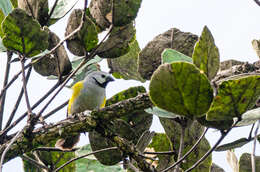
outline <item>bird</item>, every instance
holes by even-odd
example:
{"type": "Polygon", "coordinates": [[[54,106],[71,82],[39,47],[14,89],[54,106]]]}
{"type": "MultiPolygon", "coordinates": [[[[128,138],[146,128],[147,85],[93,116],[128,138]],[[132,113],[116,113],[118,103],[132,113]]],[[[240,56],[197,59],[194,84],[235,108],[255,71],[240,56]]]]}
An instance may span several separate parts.
{"type": "MultiPolygon", "coordinates": [[[[69,100],[67,111],[67,117],[74,114],[82,112],[87,111],[97,110],[102,108],[105,107],[106,99],[106,87],[109,82],[114,81],[113,77],[109,74],[105,72],[101,71],[94,71],[88,74],[87,74],[84,80],[78,82],[72,86],[72,95],[69,100]]],[[[71,150],[78,143],[80,135],[80,133],[77,133],[79,134],[69,136],[66,138],[62,138],[56,141],[55,147],[60,149],[63,150],[71,150]]]]}

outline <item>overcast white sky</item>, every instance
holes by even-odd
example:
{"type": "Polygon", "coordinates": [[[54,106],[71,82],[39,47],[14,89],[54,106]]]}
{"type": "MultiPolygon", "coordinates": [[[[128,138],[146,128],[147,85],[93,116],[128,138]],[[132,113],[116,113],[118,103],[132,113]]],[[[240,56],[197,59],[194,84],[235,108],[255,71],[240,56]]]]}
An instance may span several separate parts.
{"type": "MultiPolygon", "coordinates": [[[[143,0],[142,6],[139,12],[136,20],[137,40],[142,48],[157,35],[162,33],[175,26],[182,31],[194,33],[200,35],[204,25],[207,25],[215,38],[215,42],[219,49],[222,61],[228,59],[233,59],[252,62],[258,60],[258,58],[251,45],[251,40],[260,38],[260,24],[259,20],[260,12],[260,7],[255,4],[253,0],[248,1],[242,0],[187,0],[163,0],[159,1],[151,0],[143,0]]],[[[31,102],[35,102],[47,89],[51,87],[50,81],[47,81],[42,77],[37,74],[33,74],[28,87],[32,91],[37,91],[37,94],[31,96],[31,102]]],[[[109,85],[107,93],[109,97],[118,92],[134,85],[140,85],[139,82],[118,80],[109,85]]],[[[213,153],[213,161],[222,167],[228,172],[232,171],[225,161],[226,153],[213,153]]],[[[20,159],[16,159],[9,162],[4,165],[3,171],[22,169],[22,165],[20,159]]],[[[240,138],[242,134],[247,138],[248,128],[244,128],[234,130],[229,138],[223,141],[228,142],[235,139],[240,138]]],[[[66,18],[54,25],[51,29],[62,36],[64,32],[66,23],[66,18]]],[[[61,95],[57,97],[56,101],[51,105],[49,111],[53,108],[56,103],[61,103],[70,96],[70,91],[66,89],[61,95]]],[[[7,99],[16,100],[17,92],[21,88],[15,85],[8,93],[7,99]]],[[[211,131],[207,136],[211,141],[209,142],[213,144],[219,136],[218,132],[211,131]]],[[[240,156],[242,152],[251,152],[251,145],[236,150],[236,154],[240,156]]],[[[163,131],[156,119],[151,129],[158,131],[163,131]]],[[[1,58],[0,69],[2,75],[4,71],[5,58],[1,58]]],[[[59,117],[52,118],[51,120],[58,120],[65,117],[64,111],[59,117]]],[[[21,66],[17,64],[12,67],[12,74],[21,66]]],[[[84,0],[80,0],[77,7],[81,8],[84,0]]],[[[25,108],[21,107],[18,111],[24,112],[25,108]]],[[[0,82],[2,85],[3,78],[1,74],[0,82]]],[[[6,108],[8,114],[8,109],[12,109],[11,105],[6,108]]],[[[82,140],[80,144],[85,144],[86,140],[82,140]]],[[[107,69],[104,65],[102,69],[107,69]]],[[[260,150],[258,145],[258,152],[260,150]]],[[[4,56],[2,53],[0,56],[4,56]]]]}

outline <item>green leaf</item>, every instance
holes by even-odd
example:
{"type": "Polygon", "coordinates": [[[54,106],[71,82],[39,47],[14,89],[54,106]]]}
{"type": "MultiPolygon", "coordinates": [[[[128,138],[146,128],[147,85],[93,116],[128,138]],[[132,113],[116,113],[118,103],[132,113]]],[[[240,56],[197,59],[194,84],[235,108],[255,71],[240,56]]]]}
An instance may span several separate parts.
{"type": "Polygon", "coordinates": [[[145,93],[146,93],[146,91],[144,87],[142,86],[137,86],[135,87],[131,87],[118,93],[109,99],[107,100],[106,105],[107,106],[109,106],[113,104],[117,104],[116,103],[121,101],[124,100],[138,96],[138,94],[145,93]]]}
{"type": "Polygon", "coordinates": [[[215,121],[207,121],[206,119],[206,115],[203,116],[195,119],[202,125],[210,128],[214,128],[220,130],[224,130],[229,129],[232,125],[234,121],[233,120],[229,120],[215,121]]]}
{"type": "MultiPolygon", "coordinates": [[[[179,150],[181,134],[182,132],[182,127],[184,127],[185,128],[184,141],[183,145],[185,145],[183,151],[183,155],[191,149],[191,148],[196,142],[203,132],[204,131],[204,127],[199,124],[198,122],[189,120],[186,121],[186,127],[172,119],[163,118],[159,118],[162,125],[164,129],[166,134],[170,140],[172,144],[173,148],[173,150],[179,150]]],[[[181,167],[184,171],[189,168],[196,162],[210,149],[210,145],[206,138],[204,137],[201,141],[200,143],[195,149],[186,159],[185,163],[181,163],[181,167]]],[[[203,161],[201,165],[200,165],[191,171],[193,172],[208,172],[211,166],[212,160],[212,155],[210,155],[207,159],[203,161]]],[[[177,157],[176,155],[175,158],[177,157]]]]}
{"type": "Polygon", "coordinates": [[[155,106],[155,107],[145,109],[145,112],[155,115],[159,117],[166,118],[175,118],[180,117],[180,116],[171,112],[169,112],[165,110],[155,106]]]}
{"type": "Polygon", "coordinates": [[[48,45],[48,34],[47,32],[42,30],[38,22],[35,20],[24,11],[18,8],[16,8],[6,17],[2,24],[2,29],[4,33],[3,42],[4,46],[9,50],[14,51],[16,51],[22,54],[27,57],[31,57],[36,55],[47,49],[48,45]]]}
{"type": "MultiPolygon", "coordinates": [[[[239,160],[239,172],[252,172],[251,159],[251,154],[247,153],[243,153],[245,154],[242,154],[239,160]]],[[[260,171],[260,156],[255,156],[255,160],[256,166],[255,171],[258,171],[256,172],[260,171]]]]}
{"type": "Polygon", "coordinates": [[[194,66],[193,64],[185,62],[173,62],[175,63],[161,65],[154,73],[151,79],[150,86],[150,90],[149,94],[152,101],[158,107],[177,114],[185,116],[190,118],[202,116],[207,112],[209,108],[213,98],[213,90],[208,79],[205,74],[201,73],[199,69],[194,66]]]}
{"type": "MultiPolygon", "coordinates": [[[[60,19],[66,15],[76,4],[79,0],[58,0],[58,2],[55,8],[51,17],[51,19],[60,19]]],[[[49,15],[51,11],[51,10],[49,10],[49,15]]],[[[50,9],[54,8],[52,7],[50,7],[50,9]]]]}
{"type": "Polygon", "coordinates": [[[7,50],[4,46],[2,42],[2,39],[0,37],[0,52],[6,52],[7,50]]]}
{"type": "Polygon", "coordinates": [[[135,35],[136,31],[134,26],[133,23],[131,23],[123,27],[114,27],[106,41],[97,49],[97,55],[98,55],[103,58],[116,58],[124,55],[130,51],[130,43],[135,40],[135,35]]]}
{"type": "Polygon", "coordinates": [[[220,61],[218,48],[216,46],[214,42],[214,39],[209,29],[208,29],[206,25],[203,29],[202,34],[199,39],[195,46],[194,51],[192,56],[194,64],[200,69],[208,76],[209,80],[212,80],[216,75],[218,71],[220,61]]]}
{"type": "Polygon", "coordinates": [[[146,81],[140,76],[140,75],[137,70],[138,66],[138,60],[140,49],[137,41],[135,40],[129,44],[130,49],[128,53],[124,55],[117,58],[111,59],[107,59],[109,68],[110,68],[110,74],[111,72],[113,76],[118,79],[122,79],[120,78],[127,80],[131,79],[138,80],[142,82],[146,81]]]}
{"type": "MultiPolygon", "coordinates": [[[[119,166],[121,165],[107,166],[103,165],[95,159],[94,155],[89,155],[91,156],[88,156],[76,161],[76,172],[94,172],[92,171],[99,172],[109,171],[114,172],[121,172],[125,171],[119,166]]],[[[81,147],[81,149],[76,152],[77,156],[77,157],[88,154],[92,152],[90,144],[84,145],[86,146],[81,147]]]]}
{"type": "Polygon", "coordinates": [[[255,109],[250,110],[246,111],[243,115],[242,113],[241,120],[242,121],[240,121],[235,125],[238,126],[245,126],[250,125],[256,122],[260,119],[260,108],[257,108],[255,109]]]}
{"type": "Polygon", "coordinates": [[[12,4],[10,0],[1,0],[0,3],[0,8],[4,15],[7,16],[10,12],[11,14],[11,12],[13,9],[12,4]]]}
{"type": "Polygon", "coordinates": [[[134,0],[128,1],[122,0],[118,0],[114,2],[114,15],[112,20],[115,27],[116,26],[123,26],[132,22],[136,17],[139,9],[141,5],[142,0],[134,0]]]}
{"type": "Polygon", "coordinates": [[[18,0],[10,0],[12,4],[13,8],[17,8],[18,6],[18,0]]]}
{"type": "Polygon", "coordinates": [[[211,166],[210,172],[225,172],[223,169],[213,162],[211,166]]]}
{"type": "Polygon", "coordinates": [[[162,64],[165,63],[169,63],[176,62],[180,61],[193,63],[192,58],[185,55],[173,49],[170,49],[169,48],[165,49],[162,53],[161,58],[162,56],[162,64]]]}
{"type": "MultiPolygon", "coordinates": [[[[79,56],[84,56],[86,52],[90,52],[91,50],[97,46],[98,40],[98,33],[95,25],[88,16],[85,16],[85,19],[80,31],[75,34],[68,39],[66,40],[67,46],[67,47],[72,54],[79,56]]],[[[69,18],[68,23],[66,29],[65,36],[69,35],[73,32],[80,26],[81,20],[83,13],[83,11],[79,9],[74,9],[76,10],[73,10],[69,18]]]]}
{"type": "Polygon", "coordinates": [[[222,82],[219,86],[218,93],[214,98],[213,102],[207,114],[207,115],[206,119],[210,121],[227,120],[231,120],[235,117],[241,117],[241,115],[254,106],[256,101],[260,95],[260,76],[248,76],[250,77],[245,77],[240,79],[234,80],[230,80],[222,82]]]}
{"type": "Polygon", "coordinates": [[[251,141],[253,141],[251,140],[253,139],[249,140],[246,138],[241,138],[237,140],[230,143],[224,144],[219,146],[214,150],[217,151],[224,151],[233,149],[242,147],[243,146],[251,141]]]}
{"type": "MultiPolygon", "coordinates": [[[[90,60],[79,69],[75,75],[75,78],[74,76],[73,81],[69,87],[71,87],[77,82],[83,80],[88,73],[94,71],[99,70],[98,66],[96,65],[103,60],[103,59],[96,55],[93,59],[90,60]]],[[[74,58],[72,62],[71,61],[73,70],[75,70],[81,62],[83,59],[84,61],[84,57],[78,57],[74,58]]]]}

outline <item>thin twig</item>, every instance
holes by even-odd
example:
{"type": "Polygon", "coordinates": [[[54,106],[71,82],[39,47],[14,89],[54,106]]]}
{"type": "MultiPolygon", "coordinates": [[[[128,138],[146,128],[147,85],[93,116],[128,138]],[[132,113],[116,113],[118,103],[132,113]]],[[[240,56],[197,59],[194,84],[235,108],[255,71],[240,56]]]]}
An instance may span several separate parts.
{"type": "Polygon", "coordinates": [[[255,124],[254,122],[251,128],[249,133],[248,140],[251,140],[252,136],[253,129],[255,125],[255,124]]]}
{"type": "Polygon", "coordinates": [[[260,124],[260,120],[258,120],[258,124],[255,130],[255,134],[254,132],[255,135],[254,137],[253,150],[251,156],[251,162],[252,168],[252,172],[256,172],[255,156],[256,147],[257,135],[260,124]]]}
{"type": "Polygon", "coordinates": [[[68,100],[66,101],[62,104],[57,107],[56,108],[45,115],[44,114],[43,119],[46,119],[57,112],[62,109],[68,104],[68,100]]]}
{"type": "Polygon", "coordinates": [[[174,28],[172,28],[171,37],[171,48],[173,48],[174,40],[174,28]]]}
{"type": "MultiPolygon", "coordinates": [[[[181,159],[182,154],[184,146],[184,142],[185,132],[186,127],[182,125],[181,126],[181,131],[180,140],[179,149],[177,162],[180,158],[181,159]]],[[[175,172],[179,172],[179,168],[181,163],[177,165],[175,170],[173,171],[175,172]]]]}
{"type": "Polygon", "coordinates": [[[33,165],[39,168],[40,169],[45,169],[49,171],[50,169],[46,166],[31,158],[26,155],[22,155],[21,158],[27,161],[33,165]]]}
{"type": "Polygon", "coordinates": [[[30,118],[31,113],[32,115],[32,110],[30,105],[29,98],[27,90],[26,78],[25,73],[24,64],[24,60],[25,58],[23,56],[19,55],[20,61],[21,61],[22,75],[23,87],[25,98],[27,108],[28,114],[29,119],[28,117],[29,120],[30,118]]]}
{"type": "Polygon", "coordinates": [[[31,6],[28,1],[29,0],[25,0],[28,7],[30,11],[33,18],[34,19],[36,19],[36,16],[34,16],[32,7],[31,6]]]}
{"type": "Polygon", "coordinates": [[[47,18],[46,21],[45,25],[47,25],[49,21],[50,20],[53,13],[56,7],[59,0],[55,0],[55,2],[52,8],[51,9],[50,13],[47,18]]]}
{"type": "MultiPolygon", "coordinates": [[[[22,115],[15,121],[9,126],[2,131],[0,135],[0,139],[3,136],[14,127],[20,122],[27,116],[27,112],[26,112],[22,115]]],[[[59,80],[46,94],[42,97],[32,106],[32,110],[34,109],[48,97],[60,84],[59,80]]]]}
{"type": "Polygon", "coordinates": [[[241,120],[237,120],[227,131],[221,133],[221,136],[212,148],[205,154],[204,155],[204,156],[200,159],[191,167],[187,170],[184,172],[188,172],[194,169],[195,168],[209,156],[216,148],[227,135],[231,130],[235,125],[236,127],[236,124],[241,120]]]}
{"type": "Polygon", "coordinates": [[[0,167],[0,172],[2,172],[2,168],[5,156],[8,151],[11,147],[12,144],[18,139],[20,135],[24,130],[23,128],[22,130],[21,130],[18,132],[17,133],[12,139],[8,145],[6,147],[1,156],[0,167]]]}
{"type": "Polygon", "coordinates": [[[260,2],[258,0],[254,0],[257,5],[260,6],[260,2]]]}
{"type": "Polygon", "coordinates": [[[185,155],[172,165],[161,171],[161,172],[165,172],[170,170],[180,163],[189,155],[193,152],[203,138],[207,132],[208,130],[208,128],[206,128],[200,137],[197,141],[192,147],[185,155]]]}
{"type": "MultiPolygon", "coordinates": [[[[12,53],[8,51],[7,54],[7,60],[6,64],[5,73],[3,87],[5,87],[7,85],[9,77],[10,71],[10,62],[12,57],[12,53]]],[[[4,111],[5,101],[6,95],[6,91],[0,99],[0,130],[2,130],[2,124],[4,111]]]]}
{"type": "MultiPolygon", "coordinates": [[[[13,77],[5,87],[1,90],[0,97],[1,98],[6,91],[13,83],[19,76],[22,72],[23,71],[19,71],[18,73],[13,76],[13,77]]],[[[29,64],[25,66],[24,69],[26,69],[31,66],[33,65],[29,64]]]]}
{"type": "Polygon", "coordinates": [[[63,150],[58,148],[52,147],[39,147],[37,148],[36,148],[32,151],[40,151],[55,152],[74,152],[80,148],[74,148],[70,150],[63,150]]]}
{"type": "Polygon", "coordinates": [[[167,151],[163,152],[145,152],[142,154],[146,154],[159,155],[172,155],[176,153],[175,151],[167,151]]]}
{"type": "Polygon", "coordinates": [[[106,148],[95,151],[92,152],[78,157],[76,158],[74,158],[69,161],[65,163],[61,166],[53,171],[53,172],[57,172],[63,168],[67,165],[71,163],[72,162],[85,157],[93,154],[109,150],[114,150],[119,148],[115,147],[109,147],[111,148],[106,148]]]}
{"type": "MultiPolygon", "coordinates": [[[[18,108],[22,98],[24,91],[23,87],[20,92],[16,102],[10,116],[9,117],[9,118],[4,128],[7,128],[11,123],[13,119],[18,108]]],[[[31,65],[26,75],[26,85],[28,81],[32,70],[32,66],[31,65]]]]}

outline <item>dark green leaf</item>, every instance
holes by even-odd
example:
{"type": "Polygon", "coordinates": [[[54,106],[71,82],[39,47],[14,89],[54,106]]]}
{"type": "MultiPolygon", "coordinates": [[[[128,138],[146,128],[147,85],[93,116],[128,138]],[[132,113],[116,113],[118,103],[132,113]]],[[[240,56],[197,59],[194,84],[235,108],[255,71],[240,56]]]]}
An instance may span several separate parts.
{"type": "Polygon", "coordinates": [[[254,106],[256,101],[260,95],[260,76],[248,76],[250,77],[245,77],[240,79],[234,80],[230,80],[222,82],[219,86],[218,93],[214,98],[213,102],[207,114],[207,115],[206,119],[210,121],[225,120],[231,120],[235,117],[241,117],[241,115],[254,106]]]}
{"type": "Polygon", "coordinates": [[[48,34],[47,32],[42,30],[38,22],[35,20],[24,11],[18,8],[16,8],[6,17],[2,24],[2,29],[4,33],[3,42],[4,46],[9,50],[16,51],[22,54],[27,57],[31,57],[36,55],[47,49],[48,45],[48,34]]]}
{"type": "Polygon", "coordinates": [[[203,29],[202,35],[200,36],[199,40],[195,46],[194,51],[192,56],[194,64],[200,69],[208,76],[209,80],[212,80],[216,75],[218,71],[220,61],[218,48],[216,46],[214,42],[214,39],[209,29],[208,29],[206,25],[203,29]]]}
{"type": "Polygon", "coordinates": [[[6,17],[9,13],[11,13],[11,12],[13,9],[12,4],[10,0],[1,0],[0,3],[0,9],[6,17]]]}
{"type": "Polygon", "coordinates": [[[145,112],[155,115],[159,117],[166,118],[175,118],[180,117],[180,116],[171,112],[169,112],[165,110],[155,106],[155,107],[150,108],[146,109],[145,108],[145,112]]]}
{"type": "Polygon", "coordinates": [[[128,1],[122,0],[116,0],[118,1],[114,1],[114,15],[112,20],[115,27],[116,26],[123,26],[132,22],[136,17],[139,9],[141,5],[142,0],[132,0],[128,1]]]}
{"type": "MultiPolygon", "coordinates": [[[[67,46],[67,47],[72,54],[79,56],[84,56],[86,52],[90,52],[91,50],[97,46],[98,40],[98,32],[97,32],[95,24],[93,23],[89,17],[85,16],[85,19],[80,31],[75,34],[68,39],[66,40],[67,46]]],[[[80,26],[81,20],[83,13],[83,11],[79,9],[74,9],[76,10],[73,10],[69,18],[68,23],[66,29],[65,36],[67,36],[71,34],[76,29],[80,26]]]]}
{"type": "Polygon", "coordinates": [[[242,147],[243,146],[253,140],[249,140],[246,138],[241,138],[237,140],[230,143],[224,144],[219,146],[214,150],[217,151],[224,151],[233,149],[242,147]]]}
{"type": "Polygon", "coordinates": [[[211,167],[210,172],[225,172],[223,169],[216,164],[214,163],[212,163],[211,167]]]}
{"type": "Polygon", "coordinates": [[[124,55],[130,51],[130,43],[135,40],[135,35],[136,31],[134,27],[133,23],[131,23],[123,27],[114,27],[111,33],[106,41],[99,47],[96,54],[103,58],[116,58],[124,55]]]}
{"type": "Polygon", "coordinates": [[[215,121],[210,121],[206,120],[206,115],[203,116],[195,119],[202,125],[210,128],[214,128],[220,130],[224,130],[229,129],[232,125],[234,121],[232,120],[215,121]]]}
{"type": "MultiPolygon", "coordinates": [[[[251,159],[251,154],[247,153],[245,153],[241,155],[239,162],[239,172],[252,172],[251,159]]],[[[255,170],[256,172],[260,171],[260,156],[255,156],[255,160],[256,166],[255,170]]]]}
{"type": "Polygon", "coordinates": [[[124,55],[117,58],[111,59],[107,59],[109,68],[110,68],[110,74],[111,72],[113,76],[118,79],[122,79],[120,78],[127,80],[131,79],[138,80],[142,82],[146,81],[140,76],[140,75],[137,70],[138,66],[138,58],[140,50],[139,46],[137,41],[136,40],[132,42],[131,42],[129,46],[130,46],[130,49],[128,53],[124,55]]]}
{"type": "Polygon", "coordinates": [[[246,111],[243,115],[242,113],[241,119],[242,117],[241,121],[240,121],[235,125],[238,126],[245,126],[250,125],[256,122],[260,119],[260,108],[258,108],[250,110],[246,111]]]}
{"type": "Polygon", "coordinates": [[[168,48],[163,51],[161,57],[162,55],[162,63],[169,63],[176,62],[180,61],[193,63],[192,58],[185,55],[173,49],[170,49],[168,48]]]}
{"type": "Polygon", "coordinates": [[[152,101],[158,107],[177,114],[185,116],[190,118],[202,116],[207,112],[209,108],[213,98],[213,90],[208,79],[205,74],[201,73],[199,69],[194,66],[193,64],[185,62],[173,62],[175,63],[161,65],[154,73],[151,79],[150,86],[150,90],[149,94],[152,101]]]}

